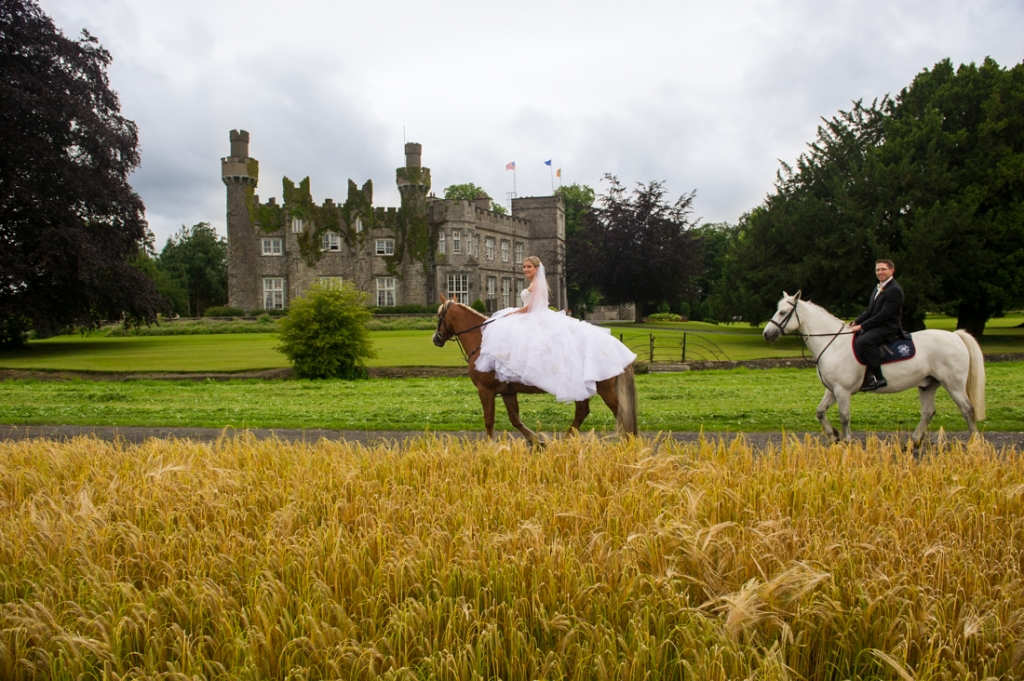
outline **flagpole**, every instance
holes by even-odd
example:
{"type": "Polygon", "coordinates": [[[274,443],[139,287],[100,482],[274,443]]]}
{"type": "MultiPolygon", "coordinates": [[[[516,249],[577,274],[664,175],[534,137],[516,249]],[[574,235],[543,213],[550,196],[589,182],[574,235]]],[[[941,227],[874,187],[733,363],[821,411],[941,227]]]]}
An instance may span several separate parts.
{"type": "Polygon", "coordinates": [[[553,166],[549,164],[549,171],[551,178],[551,183],[552,195],[554,194],[553,173],[553,166]]]}

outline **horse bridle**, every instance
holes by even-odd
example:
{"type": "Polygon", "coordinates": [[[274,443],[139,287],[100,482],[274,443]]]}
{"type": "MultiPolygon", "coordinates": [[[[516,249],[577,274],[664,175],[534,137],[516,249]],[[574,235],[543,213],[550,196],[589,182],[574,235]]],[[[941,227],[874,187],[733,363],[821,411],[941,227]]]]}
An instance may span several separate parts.
{"type": "MultiPolygon", "coordinates": [[[[800,291],[793,298],[793,306],[789,312],[784,318],[781,323],[775,321],[774,318],[769,320],[768,324],[774,324],[779,327],[781,335],[785,336],[787,333],[785,328],[791,319],[795,314],[799,329],[801,323],[798,311],[798,304],[800,301],[800,291]]],[[[824,354],[839,335],[848,335],[854,333],[853,331],[843,331],[847,324],[843,324],[840,329],[834,334],[808,334],[800,333],[799,335],[803,338],[831,336],[830,340],[817,356],[811,358],[813,363],[817,364],[820,358],[824,354]]]]}
{"type": "Polygon", "coordinates": [[[489,319],[479,324],[457,332],[452,332],[445,322],[447,313],[454,301],[447,301],[442,307],[434,337],[434,343],[440,347],[446,342],[454,336],[458,342],[460,350],[467,364],[476,353],[480,351],[482,344],[471,352],[467,354],[460,337],[461,335],[477,329],[487,325],[493,321],[489,319]],[[443,335],[441,329],[443,323],[445,327],[445,333],[448,335],[443,335]]]}

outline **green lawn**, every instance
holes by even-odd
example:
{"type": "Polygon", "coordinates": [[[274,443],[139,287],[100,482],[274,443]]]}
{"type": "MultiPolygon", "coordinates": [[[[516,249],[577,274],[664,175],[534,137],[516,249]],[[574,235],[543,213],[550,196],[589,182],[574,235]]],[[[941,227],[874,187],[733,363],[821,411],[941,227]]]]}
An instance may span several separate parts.
{"type": "MultiPolygon", "coordinates": [[[[480,404],[471,382],[467,378],[345,381],[136,381],[124,382],[68,381],[5,381],[0,392],[0,423],[141,426],[176,426],[356,429],[363,430],[478,430],[482,428],[480,404]]],[[[638,375],[639,425],[642,430],[711,431],[818,430],[814,411],[824,391],[812,369],[740,370],[638,375]]],[[[987,418],[982,429],[1020,431],[1024,418],[1024,362],[987,365],[987,418]]],[[[920,414],[915,390],[896,395],[861,394],[853,396],[853,427],[857,430],[911,430],[920,414]]],[[[525,423],[547,430],[559,430],[570,424],[573,408],[545,395],[525,395],[520,397],[525,423]]],[[[933,428],[963,431],[966,425],[945,392],[940,389],[933,428]]],[[[609,411],[595,398],[587,426],[604,430],[614,426],[609,411]]],[[[504,430],[509,425],[499,400],[497,426],[504,430]]]]}
{"type": "MultiPolygon", "coordinates": [[[[30,343],[23,350],[0,352],[0,368],[113,372],[228,372],[288,367],[287,359],[274,349],[277,339],[275,334],[264,333],[164,336],[108,337],[97,334],[85,336],[62,336],[30,343]]],[[[684,332],[687,340],[687,360],[718,359],[742,360],[801,356],[804,346],[798,337],[785,337],[774,343],[764,342],[760,330],[745,324],[716,324],[688,323],[614,324],[611,331],[645,360],[649,355],[650,337],[655,336],[655,361],[681,361],[684,332]]],[[[463,366],[464,361],[456,343],[450,342],[441,350],[431,343],[432,332],[427,330],[371,331],[379,356],[369,362],[369,366],[463,366]]],[[[1024,316],[1017,315],[991,320],[981,344],[986,353],[1024,352],[1024,328],[1015,328],[1024,321],[1024,316]]],[[[955,328],[955,319],[934,316],[927,321],[931,328],[955,328]]]]}
{"type": "MultiPolygon", "coordinates": [[[[228,372],[289,367],[289,361],[274,348],[278,342],[276,334],[249,333],[175,336],[103,337],[98,335],[82,336],[62,336],[40,341],[31,341],[25,349],[0,353],[0,368],[114,372],[228,372]]],[[[440,350],[431,343],[432,331],[371,331],[379,356],[367,363],[371,366],[460,366],[464,364],[456,344],[450,343],[440,350]]]]}

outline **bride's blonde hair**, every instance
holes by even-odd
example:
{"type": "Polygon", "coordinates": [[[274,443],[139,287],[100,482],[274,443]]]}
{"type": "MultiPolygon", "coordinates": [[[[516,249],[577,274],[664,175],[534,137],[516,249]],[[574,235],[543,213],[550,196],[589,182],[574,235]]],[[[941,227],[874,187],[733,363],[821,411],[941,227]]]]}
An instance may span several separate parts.
{"type": "Polygon", "coordinates": [[[542,264],[540,259],[536,256],[532,256],[525,257],[524,262],[531,262],[535,268],[539,268],[542,264]]]}

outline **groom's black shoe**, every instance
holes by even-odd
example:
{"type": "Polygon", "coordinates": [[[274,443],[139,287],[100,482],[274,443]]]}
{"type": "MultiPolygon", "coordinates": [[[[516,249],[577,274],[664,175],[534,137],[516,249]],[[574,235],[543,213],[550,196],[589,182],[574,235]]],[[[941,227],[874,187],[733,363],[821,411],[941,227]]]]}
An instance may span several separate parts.
{"type": "Polygon", "coordinates": [[[861,391],[865,392],[868,391],[875,391],[887,386],[887,380],[883,377],[878,377],[872,376],[861,386],[861,391]]]}

